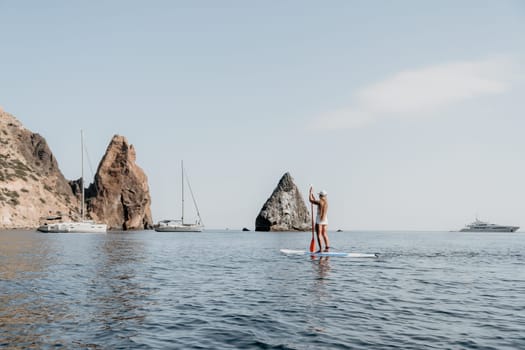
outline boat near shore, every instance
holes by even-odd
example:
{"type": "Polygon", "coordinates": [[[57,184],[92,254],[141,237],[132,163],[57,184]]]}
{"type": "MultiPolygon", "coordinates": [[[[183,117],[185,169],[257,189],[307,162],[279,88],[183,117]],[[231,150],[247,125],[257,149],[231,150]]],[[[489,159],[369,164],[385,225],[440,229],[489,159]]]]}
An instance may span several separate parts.
{"type": "Polygon", "coordinates": [[[476,218],[476,220],[472,223],[467,225],[458,232],[514,232],[516,231],[521,227],[517,226],[508,226],[502,225],[492,224],[488,222],[482,221],[476,218]]]}
{"type": "Polygon", "coordinates": [[[181,203],[182,212],[181,219],[176,220],[174,219],[167,219],[159,221],[154,227],[155,231],[160,232],[202,232],[204,227],[191,186],[187,177],[184,171],[184,166],[181,160],[181,186],[182,190],[181,203]],[[198,218],[195,223],[184,223],[184,186],[185,182],[188,184],[193,202],[198,218]]]}
{"type": "Polygon", "coordinates": [[[61,217],[57,218],[47,218],[45,223],[39,226],[37,230],[41,232],[48,233],[107,233],[107,224],[98,224],[91,220],[75,221],[61,221],[61,217]]]}
{"type": "Polygon", "coordinates": [[[203,227],[198,221],[194,224],[185,223],[181,220],[173,220],[169,219],[167,220],[163,220],[159,221],[157,225],[154,226],[155,231],[160,232],[202,232],[203,227]]]}
{"type": "Polygon", "coordinates": [[[73,221],[70,217],[70,221],[62,221],[63,217],[59,215],[45,218],[45,222],[40,225],[37,229],[38,231],[46,233],[107,233],[107,224],[95,223],[94,221],[85,219],[84,190],[84,159],[83,154],[84,150],[83,133],[81,129],[81,167],[80,190],[81,194],[80,205],[80,220],[73,221]]]}

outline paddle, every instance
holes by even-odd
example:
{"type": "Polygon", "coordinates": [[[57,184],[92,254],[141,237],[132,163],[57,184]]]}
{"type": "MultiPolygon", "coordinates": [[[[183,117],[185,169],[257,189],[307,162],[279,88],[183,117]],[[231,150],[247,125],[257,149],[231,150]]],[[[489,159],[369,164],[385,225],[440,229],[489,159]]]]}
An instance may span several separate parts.
{"type": "MultiPolygon", "coordinates": [[[[315,251],[315,247],[314,230],[314,226],[313,209],[313,203],[311,203],[311,222],[312,232],[312,236],[309,249],[311,253],[315,251]]],[[[312,187],[310,187],[310,192],[311,194],[312,187]]]]}

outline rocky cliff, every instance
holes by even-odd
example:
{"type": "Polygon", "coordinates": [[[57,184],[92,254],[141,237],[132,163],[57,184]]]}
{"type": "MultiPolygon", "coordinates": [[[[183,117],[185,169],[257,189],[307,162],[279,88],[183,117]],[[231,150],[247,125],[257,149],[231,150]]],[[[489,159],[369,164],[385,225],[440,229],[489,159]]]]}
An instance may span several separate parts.
{"type": "MultiPolygon", "coordinates": [[[[28,130],[13,116],[0,110],[0,229],[15,228],[36,228],[46,217],[59,215],[64,220],[80,220],[80,180],[68,181],[62,174],[52,153],[43,137],[28,130]]],[[[135,163],[135,149],[121,136],[115,136],[111,142],[95,176],[95,183],[91,185],[86,193],[87,217],[101,223],[106,223],[110,229],[140,229],[152,227],[149,190],[146,175],[135,163]]]]}
{"type": "Polygon", "coordinates": [[[24,228],[37,227],[41,221],[41,218],[53,215],[62,215],[65,220],[71,220],[78,217],[79,205],[79,199],[75,197],[68,182],[62,174],[52,153],[43,137],[26,129],[15,117],[0,110],[0,228],[24,228]]]}
{"type": "Polygon", "coordinates": [[[138,229],[149,229],[153,227],[150,205],[151,202],[147,178],[143,170],[135,163],[136,159],[135,149],[123,136],[115,135],[111,141],[102,160],[99,165],[94,182],[90,187],[87,193],[88,212],[96,221],[105,222],[110,228],[115,229],[133,230],[138,229]]]}
{"type": "Polygon", "coordinates": [[[307,231],[311,229],[311,216],[297,187],[294,183],[293,179],[289,173],[285,173],[269,198],[265,203],[256,219],[255,226],[257,231],[307,231]]]}

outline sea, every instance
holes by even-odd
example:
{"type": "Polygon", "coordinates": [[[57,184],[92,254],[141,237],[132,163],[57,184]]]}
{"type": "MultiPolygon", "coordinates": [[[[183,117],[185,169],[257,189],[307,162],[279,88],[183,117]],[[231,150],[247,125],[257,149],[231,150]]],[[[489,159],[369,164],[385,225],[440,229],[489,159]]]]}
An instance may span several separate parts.
{"type": "Polygon", "coordinates": [[[381,254],[378,259],[357,259],[341,257],[312,258],[308,255],[284,255],[279,249],[308,249],[312,233],[270,233],[223,230],[207,230],[201,233],[158,233],[153,231],[113,232],[106,234],[47,234],[28,231],[0,231],[0,348],[13,349],[425,349],[525,349],[525,233],[494,233],[353,231],[329,233],[333,250],[381,254]]]}

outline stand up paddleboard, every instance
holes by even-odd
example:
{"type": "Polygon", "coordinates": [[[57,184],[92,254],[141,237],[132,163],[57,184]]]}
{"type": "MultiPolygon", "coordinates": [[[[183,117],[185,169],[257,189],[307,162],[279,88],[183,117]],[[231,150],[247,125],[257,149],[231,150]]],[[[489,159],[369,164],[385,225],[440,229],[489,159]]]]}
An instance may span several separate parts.
{"type": "Polygon", "coordinates": [[[322,257],[338,257],[361,258],[378,258],[380,254],[374,253],[357,253],[335,252],[323,252],[313,253],[303,250],[281,249],[280,250],[281,253],[289,255],[306,255],[322,257]]]}

